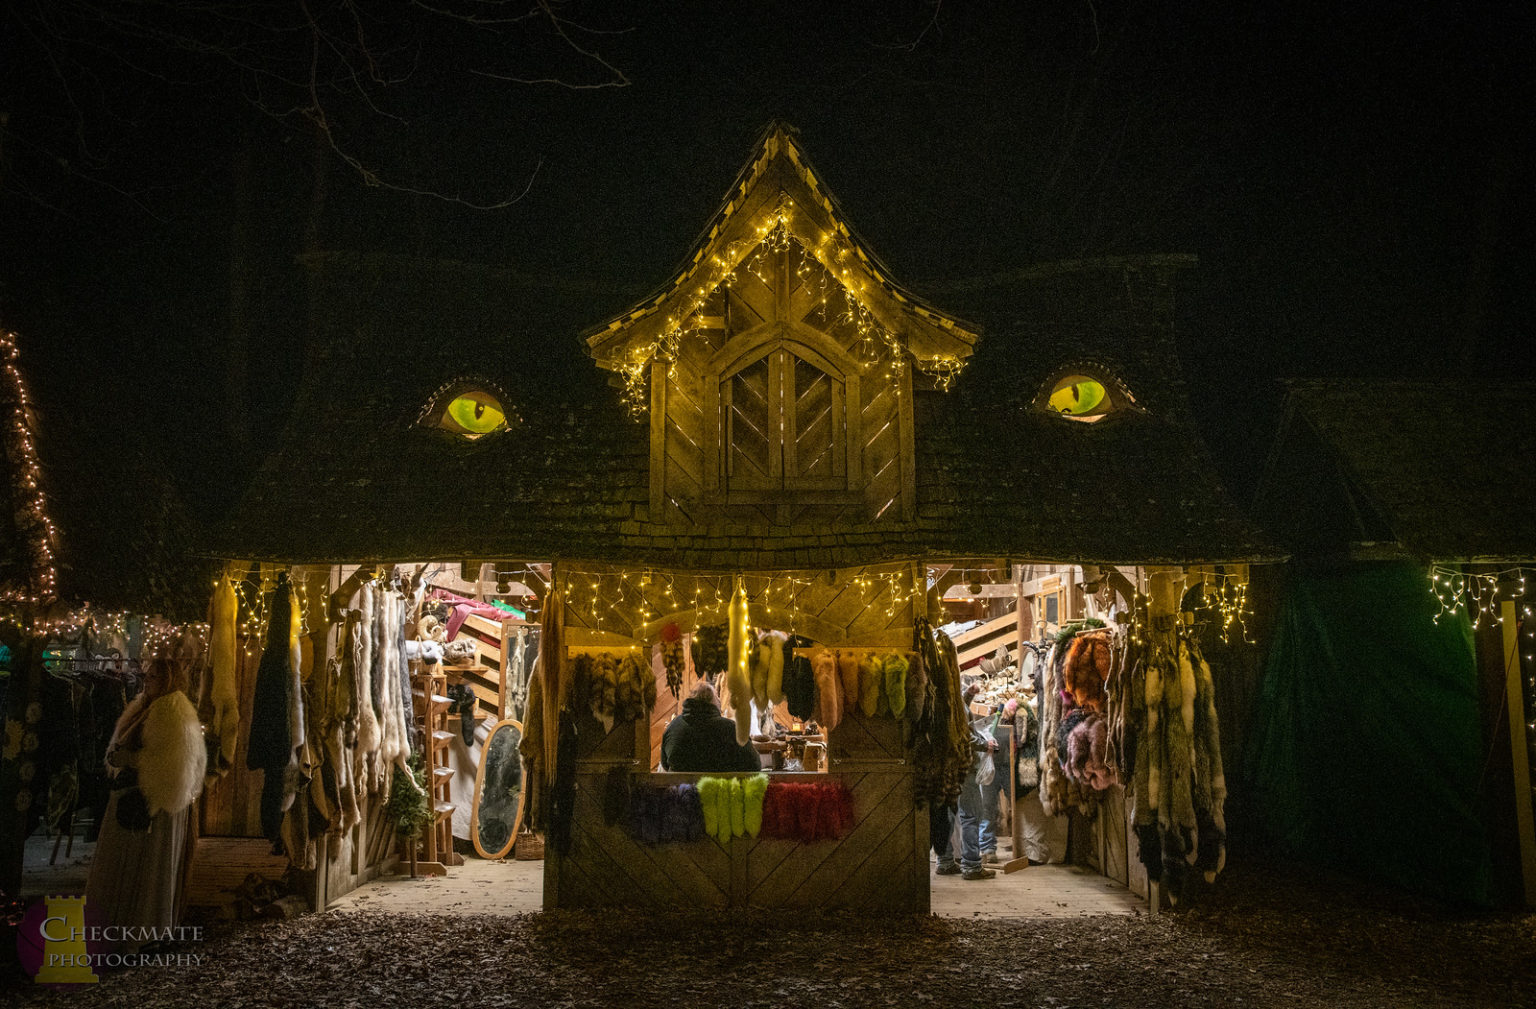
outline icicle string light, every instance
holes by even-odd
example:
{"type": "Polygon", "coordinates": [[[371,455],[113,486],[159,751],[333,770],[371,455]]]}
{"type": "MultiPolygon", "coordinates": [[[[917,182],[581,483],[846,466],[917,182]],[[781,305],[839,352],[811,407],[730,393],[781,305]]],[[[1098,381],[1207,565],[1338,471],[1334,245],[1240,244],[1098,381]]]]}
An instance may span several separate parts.
{"type": "MultiPolygon", "coordinates": [[[[795,631],[800,627],[803,597],[814,585],[832,586],[825,575],[805,572],[726,574],[684,574],[651,569],[615,570],[562,569],[561,578],[570,612],[579,613],[595,628],[629,633],[656,620],[676,614],[688,614],[686,630],[727,620],[736,578],[744,585],[753,618],[779,629],[795,631]]],[[[890,621],[909,607],[925,607],[927,587],[923,578],[900,569],[857,573],[838,583],[844,590],[856,592],[865,610],[872,610],[890,621]]]]}
{"type": "Polygon", "coordinates": [[[753,240],[732,242],[702,265],[703,276],[680,311],[668,318],[661,334],[649,344],[632,349],[625,358],[607,363],[623,376],[623,401],[632,418],[640,420],[649,410],[648,378],[653,362],[665,363],[668,379],[673,378],[684,340],[705,330],[705,306],[718,289],[735,286],[743,269],[765,285],[772,285],[771,256],[782,255],[797,247],[802,251],[795,273],[803,283],[816,285],[818,309],[827,321],[845,324],[855,331],[855,356],[866,371],[885,363],[884,377],[893,383],[901,378],[910,363],[931,377],[937,388],[947,391],[964,368],[964,361],[948,354],[922,359],[910,354],[899,336],[881,324],[867,306],[862,288],[861,272],[850,268],[849,263],[858,258],[850,243],[835,230],[819,232],[816,241],[808,247],[793,230],[794,202],[783,194],[776,207],[757,224],[753,240]],[[842,312],[834,317],[828,277],[836,284],[842,312]]]}
{"type": "Polygon", "coordinates": [[[1491,572],[1468,572],[1457,566],[1432,564],[1429,571],[1429,589],[1439,607],[1433,618],[1437,624],[1442,617],[1464,614],[1469,618],[1474,629],[1479,629],[1484,619],[1503,624],[1500,602],[1507,599],[1522,605],[1526,595],[1526,578],[1523,567],[1513,567],[1491,572]]]}

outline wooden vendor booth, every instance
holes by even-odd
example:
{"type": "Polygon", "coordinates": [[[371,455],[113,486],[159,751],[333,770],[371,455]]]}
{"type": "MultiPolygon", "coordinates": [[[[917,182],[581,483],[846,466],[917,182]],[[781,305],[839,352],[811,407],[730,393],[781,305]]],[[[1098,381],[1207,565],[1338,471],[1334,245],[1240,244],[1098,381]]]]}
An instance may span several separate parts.
{"type": "Polygon", "coordinates": [[[930,686],[914,647],[914,622],[926,634],[924,571],[911,564],[825,573],[715,576],[656,571],[632,578],[620,572],[574,574],[567,582],[563,635],[575,717],[560,722],[573,736],[575,752],[556,753],[550,806],[537,817],[547,831],[545,907],[591,907],[615,904],[840,908],[897,911],[927,911],[929,824],[918,778],[944,773],[944,761],[927,745],[934,710],[944,714],[958,694],[958,666],[932,670],[938,683],[930,686]],[[763,777],[749,772],[668,773],[660,770],[662,733],[691,687],[702,678],[715,682],[763,761],[763,777]],[[657,699],[643,718],[604,725],[593,715],[602,664],[620,664],[637,653],[657,699]],[[609,611],[609,625],[620,623],[627,602],[642,617],[669,595],[698,601],[699,605],[633,626],[635,637],[596,628],[593,614],[609,611]],[[735,824],[723,794],[717,811],[711,788],[738,792],[747,786],[735,824]],[[565,761],[574,758],[574,773],[562,782],[565,761]]]}
{"type": "MultiPolygon", "coordinates": [[[[1160,865],[1208,861],[1221,829],[1214,704],[1180,735],[1157,715],[1213,701],[1181,612],[1198,581],[1230,602],[1248,565],[1277,555],[1227,502],[1189,420],[1171,337],[1173,278],[1193,260],[1173,255],[1051,265],[954,288],[951,298],[988,330],[935,309],[899,285],[851,229],[788,126],[772,124],[679,271],[654,295],[586,335],[583,356],[554,336],[576,332],[609,293],[472,264],[331,253],[310,255],[315,345],[287,434],[221,535],[216,552],[242,570],[301,571],[322,581],[329,608],[311,605],[312,677],[346,675],[366,576],[388,574],[405,603],[379,641],[425,640],[420,607],[435,570],[462,564],[464,604],[508,603],[521,615],[503,630],[539,638],[514,678],[505,656],[473,656],[474,670],[443,668],[488,721],[519,721],[521,819],[545,849],[545,907],[654,906],[828,907],[917,912],[929,909],[929,807],[954,801],[974,760],[962,688],[1002,643],[1009,675],[990,669],[989,693],[999,704],[1027,681],[1024,644],[1062,657],[1084,625],[1067,618],[1100,616],[1105,661],[1066,668],[1079,692],[1055,708],[1063,738],[1097,718],[1096,755],[1115,764],[1120,846],[1160,865]],[[762,772],[661,772],[661,736],[697,681],[710,680],[762,772]],[[1013,584],[1007,606],[972,607],[978,628],[1013,620],[1006,642],[936,631],[959,611],[947,592],[972,583],[1013,584]],[[1154,705],[1116,707],[1152,668],[1174,670],[1154,705]],[[1138,787],[1134,767],[1158,767],[1166,749],[1172,771],[1138,787]]],[[[321,905],[367,876],[389,848],[345,838],[325,849],[321,905]]]]}

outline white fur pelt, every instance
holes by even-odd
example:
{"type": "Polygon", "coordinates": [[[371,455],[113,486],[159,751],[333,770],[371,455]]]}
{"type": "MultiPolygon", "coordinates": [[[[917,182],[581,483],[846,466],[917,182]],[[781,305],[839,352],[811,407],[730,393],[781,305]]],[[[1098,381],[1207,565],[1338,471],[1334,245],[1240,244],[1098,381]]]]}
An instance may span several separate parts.
{"type": "Polygon", "coordinates": [[[184,692],[178,690],[162,695],[149,704],[142,727],[142,745],[136,755],[139,787],[143,793],[151,816],[161,812],[177,814],[185,810],[202,791],[206,766],[206,749],[202,727],[195,708],[184,692]]]}
{"type": "Polygon", "coordinates": [[[383,722],[383,754],[388,763],[402,772],[409,783],[415,784],[409,765],[410,749],[405,707],[410,698],[402,693],[403,659],[399,646],[401,625],[404,618],[404,596],[392,589],[381,593],[380,602],[382,635],[378,646],[382,648],[380,671],[383,678],[384,696],[381,718],[383,722]]]}
{"type": "Polygon", "coordinates": [[[216,766],[206,769],[211,775],[222,776],[233,766],[239,734],[239,697],[237,681],[237,651],[236,628],[238,604],[234,584],[227,578],[222,578],[215,590],[211,616],[210,649],[210,695],[212,706],[209,730],[218,743],[216,766]]]}
{"type": "Polygon", "coordinates": [[[289,587],[290,615],[288,667],[290,704],[289,717],[291,736],[294,748],[293,766],[297,766],[306,743],[306,724],[302,670],[303,658],[301,636],[303,614],[300,605],[296,589],[290,581],[289,587]]]}
{"type": "Polygon", "coordinates": [[[768,683],[769,669],[772,658],[772,649],[768,634],[764,634],[748,646],[748,667],[753,701],[760,712],[766,711],[768,704],[768,683]]]}
{"type": "Polygon", "coordinates": [[[766,694],[767,705],[774,705],[785,701],[783,685],[784,659],[784,650],[788,637],[786,633],[778,631],[770,631],[764,637],[762,646],[768,649],[768,660],[766,694]]]}
{"type": "Polygon", "coordinates": [[[354,761],[357,780],[360,786],[374,792],[378,790],[377,764],[382,738],[379,722],[375,711],[371,672],[372,662],[372,630],[374,602],[372,584],[364,584],[359,591],[359,608],[349,620],[351,638],[351,652],[357,686],[358,706],[358,741],[354,761]]]}
{"type": "Polygon", "coordinates": [[[735,735],[739,745],[744,745],[750,741],[752,726],[751,702],[752,696],[751,674],[749,669],[750,627],[746,593],[743,585],[737,584],[729,609],[727,687],[736,729],[735,735]]]}

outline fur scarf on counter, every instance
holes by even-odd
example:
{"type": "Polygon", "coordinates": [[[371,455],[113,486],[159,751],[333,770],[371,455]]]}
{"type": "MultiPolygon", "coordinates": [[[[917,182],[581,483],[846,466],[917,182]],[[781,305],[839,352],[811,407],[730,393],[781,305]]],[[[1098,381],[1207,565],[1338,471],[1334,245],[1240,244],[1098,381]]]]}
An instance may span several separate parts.
{"type": "Polygon", "coordinates": [[[854,826],[854,808],[852,792],[840,779],[825,782],[805,783],[772,782],[767,785],[761,809],[761,835],[768,838],[811,843],[844,837],[854,826]]]}
{"type": "Polygon", "coordinates": [[[631,836],[641,843],[649,845],[697,841],[706,836],[705,823],[699,792],[695,785],[685,783],[671,786],[635,786],[630,790],[628,798],[628,825],[631,836]]]}

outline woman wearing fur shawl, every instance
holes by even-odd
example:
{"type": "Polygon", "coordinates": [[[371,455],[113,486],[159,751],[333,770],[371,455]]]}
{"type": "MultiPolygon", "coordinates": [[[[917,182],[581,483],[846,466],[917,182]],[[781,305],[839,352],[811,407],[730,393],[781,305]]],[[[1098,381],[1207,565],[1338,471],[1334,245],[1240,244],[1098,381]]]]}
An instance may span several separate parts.
{"type": "Polygon", "coordinates": [[[181,899],[191,806],[202,789],[206,763],[204,734],[195,709],[185,692],[188,672],[201,644],[191,633],[146,647],[144,690],[124,709],[107,750],[106,765],[114,787],[104,817],[86,888],[88,904],[113,926],[167,927],[176,925],[181,899]]]}

